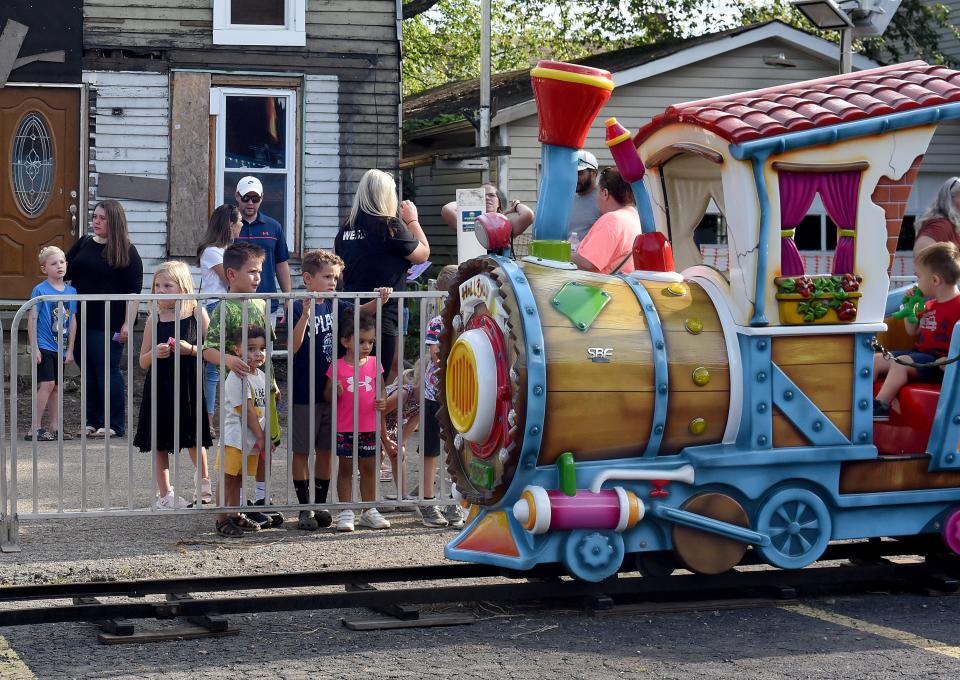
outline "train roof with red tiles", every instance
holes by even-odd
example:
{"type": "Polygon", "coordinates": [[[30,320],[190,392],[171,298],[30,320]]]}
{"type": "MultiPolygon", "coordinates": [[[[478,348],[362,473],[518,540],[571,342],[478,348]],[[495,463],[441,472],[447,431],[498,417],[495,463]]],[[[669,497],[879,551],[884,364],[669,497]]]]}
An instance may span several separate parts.
{"type": "Polygon", "coordinates": [[[941,66],[915,61],[906,63],[797,83],[670,106],[639,130],[634,140],[638,146],[659,129],[674,123],[688,123],[710,130],[733,144],[865,119],[881,117],[910,110],[946,104],[960,101],[960,72],[941,66]]]}

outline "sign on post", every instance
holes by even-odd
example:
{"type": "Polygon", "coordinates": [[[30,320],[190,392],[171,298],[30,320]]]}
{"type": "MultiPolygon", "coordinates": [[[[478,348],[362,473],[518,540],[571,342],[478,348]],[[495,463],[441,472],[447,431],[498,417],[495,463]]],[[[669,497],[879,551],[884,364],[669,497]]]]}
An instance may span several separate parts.
{"type": "Polygon", "coordinates": [[[484,212],[484,190],[481,188],[461,189],[456,190],[457,214],[457,253],[458,263],[486,254],[486,250],[480,244],[475,235],[476,219],[484,212]]]}

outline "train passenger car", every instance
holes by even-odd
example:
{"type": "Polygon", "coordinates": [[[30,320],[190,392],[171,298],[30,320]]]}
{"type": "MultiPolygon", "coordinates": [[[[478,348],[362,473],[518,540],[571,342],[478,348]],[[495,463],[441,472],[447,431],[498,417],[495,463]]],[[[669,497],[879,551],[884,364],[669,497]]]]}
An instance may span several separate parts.
{"type": "MultiPolygon", "coordinates": [[[[575,153],[614,86],[609,72],[556,62],[541,62],[532,74],[541,119],[542,181],[531,255],[515,262],[495,214],[480,218],[489,255],[462,264],[444,312],[441,428],[456,491],[470,509],[468,526],[445,548],[447,557],[523,570],[541,563],[561,562],[574,577],[598,581],[633,565],[651,571],[667,556],[697,573],[720,573],[738,564],[750,546],[771,566],[801,568],[820,558],[830,540],[942,532],[949,548],[960,550],[960,412],[957,364],[947,367],[942,387],[916,386],[917,395],[903,394],[889,426],[875,428],[871,413],[874,386],[871,342],[900,296],[890,293],[887,269],[914,174],[939,121],[960,118],[960,72],[916,62],[669,107],[632,137],[614,120],[606,121],[608,142],[623,177],[632,183],[643,227],[634,252],[637,272],[608,276],[578,270],[563,239],[576,177],[575,153]],[[792,237],[817,193],[840,231],[831,274],[807,274],[792,237]],[[729,270],[724,272],[698,264],[692,233],[711,197],[727,217],[729,270]]],[[[955,333],[950,355],[960,353],[960,335],[955,333]]]]}

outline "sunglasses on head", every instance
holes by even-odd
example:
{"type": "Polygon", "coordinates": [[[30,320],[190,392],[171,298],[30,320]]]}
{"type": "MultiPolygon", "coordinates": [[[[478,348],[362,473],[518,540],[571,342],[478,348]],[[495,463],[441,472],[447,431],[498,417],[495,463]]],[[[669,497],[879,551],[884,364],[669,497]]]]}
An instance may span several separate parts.
{"type": "Polygon", "coordinates": [[[260,196],[256,194],[251,194],[241,197],[241,201],[245,203],[258,203],[262,200],[260,196]]]}

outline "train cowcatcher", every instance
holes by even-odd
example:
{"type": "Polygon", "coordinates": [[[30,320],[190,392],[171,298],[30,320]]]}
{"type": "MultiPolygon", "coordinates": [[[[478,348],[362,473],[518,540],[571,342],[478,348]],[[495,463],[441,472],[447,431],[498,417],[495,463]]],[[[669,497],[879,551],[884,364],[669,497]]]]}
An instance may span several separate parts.
{"type": "MultiPolygon", "coordinates": [[[[904,292],[890,289],[888,265],[910,186],[938,122],[960,118],[960,72],[916,62],[671,106],[631,136],[615,119],[605,121],[607,145],[636,198],[643,231],[634,246],[633,272],[602,275],[572,265],[565,231],[576,180],[576,153],[614,87],[608,71],[544,60],[531,73],[540,118],[541,182],[530,255],[514,260],[493,214],[481,217],[478,231],[489,255],[462,263],[444,310],[441,343],[441,432],[456,495],[469,510],[468,524],[446,548],[446,557],[525,571],[545,563],[560,563],[576,578],[597,582],[627,568],[651,572],[677,565],[703,574],[721,573],[739,564],[748,549],[776,568],[803,568],[818,559],[832,540],[941,534],[947,548],[960,553],[960,388],[955,362],[946,368],[942,385],[907,385],[886,424],[873,423],[873,338],[896,345],[887,323],[904,292]],[[808,274],[792,237],[817,193],[839,230],[830,273],[808,274]],[[727,223],[727,269],[701,265],[692,232],[712,199],[727,223]]],[[[960,335],[955,330],[949,356],[960,354],[960,335]]]]}

